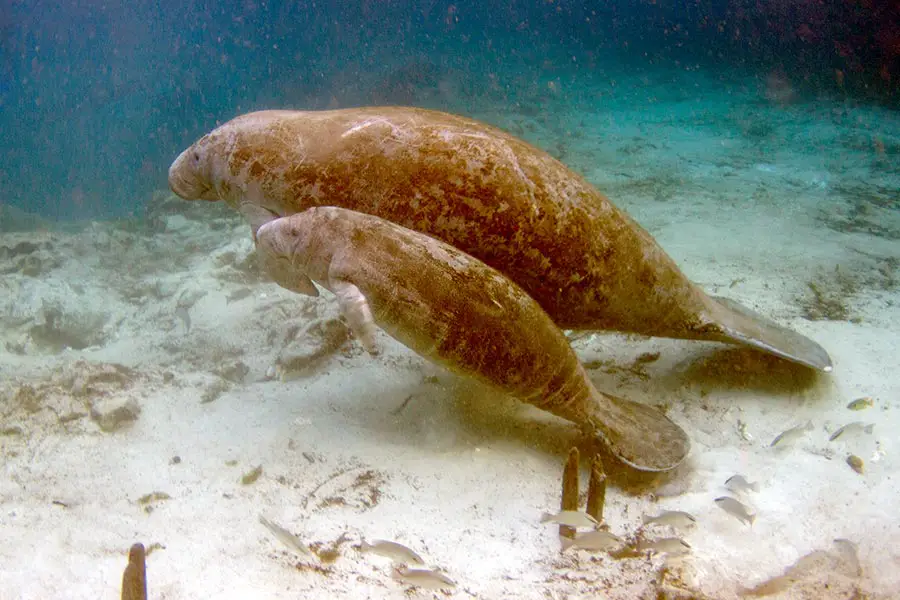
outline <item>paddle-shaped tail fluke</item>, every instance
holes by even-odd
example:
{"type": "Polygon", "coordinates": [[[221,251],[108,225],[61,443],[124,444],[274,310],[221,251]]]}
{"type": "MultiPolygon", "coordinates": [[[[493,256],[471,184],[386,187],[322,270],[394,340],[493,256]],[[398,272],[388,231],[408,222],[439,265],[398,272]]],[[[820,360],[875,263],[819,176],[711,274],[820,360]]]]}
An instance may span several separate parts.
{"type": "Polygon", "coordinates": [[[721,328],[724,340],[750,346],[799,364],[825,372],[832,371],[832,361],[825,349],[815,341],[768,318],[730,299],[722,297],[711,297],[722,310],[717,311],[715,321],[721,328]]]}

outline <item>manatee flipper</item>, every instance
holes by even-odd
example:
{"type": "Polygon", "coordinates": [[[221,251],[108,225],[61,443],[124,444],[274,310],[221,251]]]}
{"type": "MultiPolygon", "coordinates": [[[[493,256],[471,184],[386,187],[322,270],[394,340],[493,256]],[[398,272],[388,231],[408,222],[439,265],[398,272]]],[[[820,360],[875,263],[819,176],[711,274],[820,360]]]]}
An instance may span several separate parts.
{"type": "Polygon", "coordinates": [[[797,363],[826,372],[832,371],[832,361],[825,349],[816,342],[791,329],[787,328],[741,304],[728,298],[713,296],[712,298],[722,310],[717,310],[715,320],[721,331],[724,340],[756,348],[797,363]]]}
{"type": "Polygon", "coordinates": [[[601,393],[602,398],[588,420],[594,426],[594,432],[604,442],[611,454],[627,465],[642,471],[658,472],[671,470],[682,463],[690,451],[690,441],[685,431],[666,416],[661,410],[648,405],[601,393]]]}
{"type": "Polygon", "coordinates": [[[376,340],[376,332],[377,326],[374,320],[368,301],[358,287],[351,283],[343,280],[330,280],[329,285],[337,297],[342,315],[346,318],[351,330],[360,341],[366,351],[373,356],[379,354],[379,349],[376,340]]]}

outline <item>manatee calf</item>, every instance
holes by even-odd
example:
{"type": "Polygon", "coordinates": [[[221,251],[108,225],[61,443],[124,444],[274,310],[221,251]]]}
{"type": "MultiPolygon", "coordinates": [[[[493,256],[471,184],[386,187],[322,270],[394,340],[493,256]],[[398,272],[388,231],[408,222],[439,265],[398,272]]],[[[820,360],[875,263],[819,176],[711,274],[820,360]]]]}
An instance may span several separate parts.
{"type": "Polygon", "coordinates": [[[375,325],[417,353],[455,372],[481,380],[515,398],[573,422],[601,438],[616,457],[639,470],[660,471],[677,467],[689,452],[689,442],[685,432],[655,408],[600,393],[594,387],[562,332],[533,298],[503,274],[451,245],[377,217],[336,207],[319,207],[265,223],[257,230],[257,247],[265,269],[281,287],[304,294],[318,295],[314,282],[336,294],[343,315],[365,348],[376,354],[375,325]]]}
{"type": "Polygon", "coordinates": [[[468,118],[416,108],[372,107],[325,111],[265,111],[246,114],[221,125],[185,150],[169,168],[170,189],[185,199],[223,200],[241,211],[255,230],[264,222],[316,206],[338,206],[382,217],[411,229],[432,235],[489,264],[525,289],[563,329],[610,330],[673,338],[708,340],[747,345],[819,370],[831,371],[830,357],[817,343],[728,300],[710,297],[686,278],[650,235],[578,174],[544,152],[503,131],[468,118]],[[247,195],[252,186],[259,186],[261,194],[247,195]]]}

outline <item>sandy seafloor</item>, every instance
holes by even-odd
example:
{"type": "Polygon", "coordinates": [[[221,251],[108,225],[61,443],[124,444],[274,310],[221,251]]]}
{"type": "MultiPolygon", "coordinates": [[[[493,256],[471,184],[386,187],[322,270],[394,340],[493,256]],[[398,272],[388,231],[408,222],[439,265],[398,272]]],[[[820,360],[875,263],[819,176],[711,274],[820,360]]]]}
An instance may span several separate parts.
{"type": "MultiPolygon", "coordinates": [[[[768,103],[759,80],[726,83],[687,72],[678,83],[662,72],[634,80],[591,84],[579,93],[595,102],[566,102],[566,81],[548,82],[539,111],[484,107],[471,113],[541,145],[581,172],[648,229],[690,277],[710,292],[734,298],[820,341],[834,358],[834,374],[821,376],[761,354],[712,344],[597,334],[573,342],[599,389],[665,407],[693,438],[692,456],[669,480],[639,484],[614,472],[604,515],[611,531],[632,539],[644,515],[667,509],[689,510],[699,523],[683,536],[693,551],[676,562],[656,554],[616,560],[603,553],[561,553],[555,527],[539,524],[540,513],[558,507],[562,464],[569,447],[583,443],[575,428],[431,366],[384,336],[385,354],[372,359],[345,332],[330,294],[315,299],[289,294],[258,275],[247,228],[221,204],[183,202],[160,191],[142,218],[54,227],[40,225],[0,236],[0,450],[0,598],[117,598],[127,550],[137,540],[147,545],[150,598],[427,598],[542,599],[687,597],[727,599],[774,576],[811,551],[830,552],[771,598],[888,598],[900,596],[900,270],[900,126],[896,112],[819,98],[783,105],[768,103]],[[460,584],[454,592],[409,591],[391,578],[388,561],[355,550],[361,537],[393,539],[414,548],[460,584]],[[739,472],[762,487],[744,498],[758,513],[751,528],[714,505],[726,479],[739,472]],[[257,521],[261,513],[299,536],[320,554],[308,560],[276,541],[257,521]],[[811,420],[814,429],[786,449],[768,447],[778,433],[811,420]],[[828,441],[830,433],[852,420],[875,424],[874,432],[828,441]],[[857,543],[860,570],[835,551],[835,537],[857,543]],[[871,395],[875,406],[859,413],[846,409],[849,400],[871,395]],[[851,452],[865,460],[864,475],[853,471],[844,460],[851,452]],[[240,481],[257,465],[263,472],[253,484],[240,481]],[[655,362],[635,361],[644,353],[657,353],[655,362]]],[[[17,218],[6,208],[6,228],[17,218]]]]}

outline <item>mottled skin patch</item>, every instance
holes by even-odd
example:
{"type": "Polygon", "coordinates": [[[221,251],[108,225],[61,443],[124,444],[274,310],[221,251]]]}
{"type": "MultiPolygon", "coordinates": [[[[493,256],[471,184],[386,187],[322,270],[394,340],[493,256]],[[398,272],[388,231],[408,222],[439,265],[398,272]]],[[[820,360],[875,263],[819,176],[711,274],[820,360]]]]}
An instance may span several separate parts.
{"type": "Polygon", "coordinates": [[[528,292],[561,328],[611,330],[665,337],[710,340],[746,344],[816,368],[831,369],[827,353],[814,342],[747,311],[715,301],[686,278],[650,235],[580,176],[544,152],[500,130],[464,117],[415,108],[374,107],[329,111],[265,111],[246,114],[220,126],[183,152],[170,168],[170,187],[185,199],[224,200],[242,211],[255,229],[275,217],[294,214],[314,206],[338,206],[378,216],[445,241],[504,273],[528,292]]]}
{"type": "Polygon", "coordinates": [[[590,381],[564,335],[543,310],[523,289],[488,265],[439,240],[370,215],[334,207],[321,207],[269,222],[258,229],[257,246],[265,268],[280,285],[296,291],[296,280],[308,278],[332,291],[347,283],[357,287],[369,306],[374,322],[413,351],[454,371],[481,380],[525,402],[581,425],[586,431],[599,434],[614,455],[638,469],[654,471],[667,470],[679,465],[690,450],[685,433],[656,409],[599,393],[590,381]]]}

